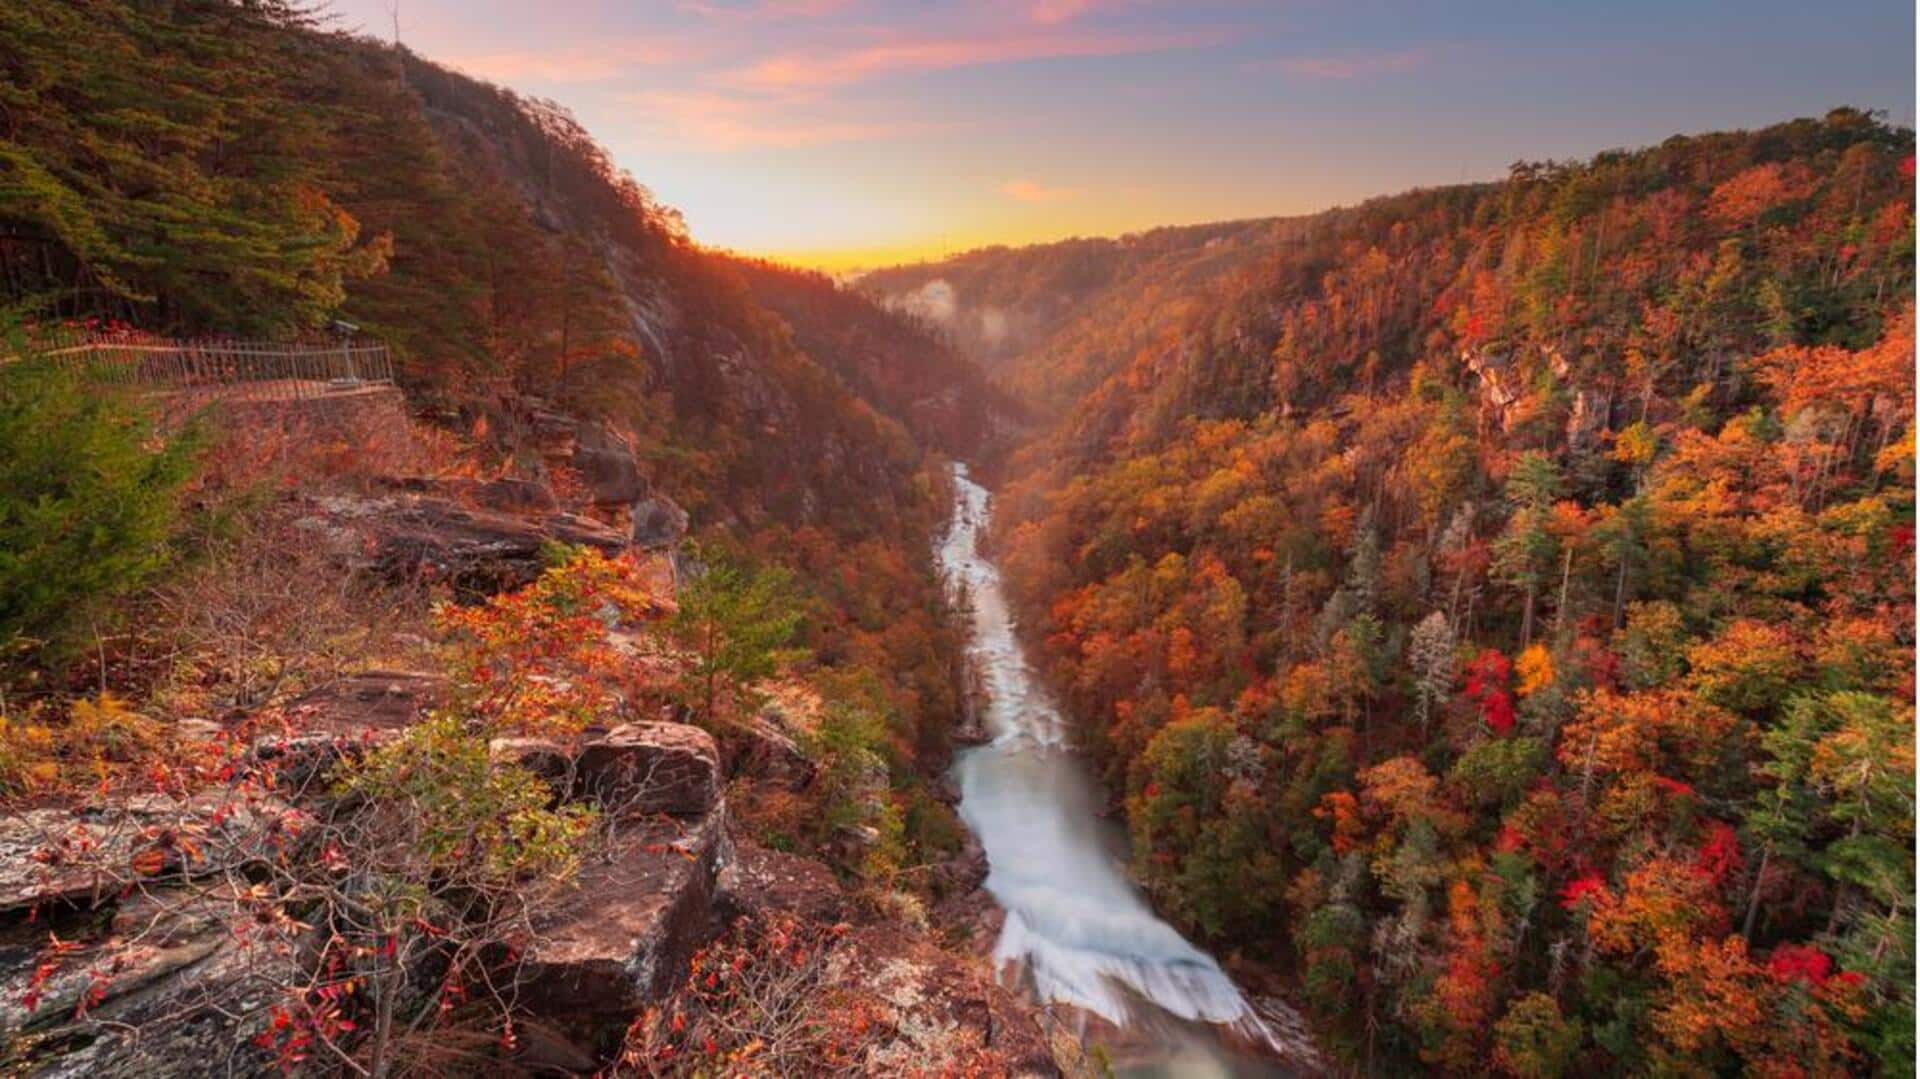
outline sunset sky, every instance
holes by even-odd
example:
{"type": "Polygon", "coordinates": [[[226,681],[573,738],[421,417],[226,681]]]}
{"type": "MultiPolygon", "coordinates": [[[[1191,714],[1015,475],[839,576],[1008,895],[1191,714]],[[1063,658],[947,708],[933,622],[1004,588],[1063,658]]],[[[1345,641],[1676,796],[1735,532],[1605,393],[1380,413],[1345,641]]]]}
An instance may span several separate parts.
{"type": "MultiPolygon", "coordinates": [[[[1886,110],[1897,123],[1913,123],[1914,9],[1910,0],[1557,3],[1236,2],[1232,0],[906,0],[399,0],[400,39],[423,56],[570,107],[632,173],[685,215],[696,238],[709,244],[836,269],[914,259],[996,242],[1017,243],[1178,223],[1308,211],[1415,186],[1497,177],[1515,158],[1568,157],[1656,141],[1675,132],[1758,125],[1847,103],[1886,110]]],[[[391,37],[390,0],[333,0],[341,27],[391,37]]]]}

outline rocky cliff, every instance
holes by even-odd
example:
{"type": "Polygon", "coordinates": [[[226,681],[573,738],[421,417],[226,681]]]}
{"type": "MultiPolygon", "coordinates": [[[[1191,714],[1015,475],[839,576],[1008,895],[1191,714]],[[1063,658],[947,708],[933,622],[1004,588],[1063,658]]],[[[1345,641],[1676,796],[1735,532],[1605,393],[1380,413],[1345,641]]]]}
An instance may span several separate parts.
{"type": "MultiPolygon", "coordinates": [[[[168,740],[183,755],[215,762],[195,790],[167,784],[150,797],[117,792],[13,811],[0,818],[0,1072],[27,1075],[269,1074],[282,1068],[330,1070],[316,1036],[289,1041],[287,997],[329,953],[329,913],[285,890],[271,852],[325,865],[345,820],[380,810],[341,786],[342,767],[413,736],[462,690],[437,671],[371,670],[341,675],[272,710],[177,726],[168,740]]],[[[639,1069],[632,1029],[702,990],[701,956],[767,928],[814,942],[805,979],[781,987],[780,1003],[814,1023],[857,1005],[864,1023],[839,1046],[849,1070],[992,1068],[996,1074],[1055,1075],[1047,1038],[1034,1012],[996,983],[981,961],[952,952],[848,887],[829,865],[738,838],[726,791],[744,782],[805,789],[818,766],[782,729],[777,708],[735,744],[723,745],[659,698],[659,718],[590,726],[574,736],[496,738],[489,753],[540,778],[554,806],[593,806],[602,831],[575,872],[516,923],[480,940],[490,991],[512,999],[511,1041],[487,1051],[501,1065],[541,1075],[639,1069]]],[[[540,545],[559,539],[623,555],[633,545],[619,532],[563,512],[540,485],[436,485],[408,479],[363,496],[317,495],[293,500],[300,527],[319,539],[340,571],[404,580],[434,574],[471,596],[523,586],[538,573],[540,545]]],[[[653,536],[651,559],[665,563],[678,536],[653,536]]],[[[428,967],[449,960],[430,951],[413,961],[428,967]]]]}

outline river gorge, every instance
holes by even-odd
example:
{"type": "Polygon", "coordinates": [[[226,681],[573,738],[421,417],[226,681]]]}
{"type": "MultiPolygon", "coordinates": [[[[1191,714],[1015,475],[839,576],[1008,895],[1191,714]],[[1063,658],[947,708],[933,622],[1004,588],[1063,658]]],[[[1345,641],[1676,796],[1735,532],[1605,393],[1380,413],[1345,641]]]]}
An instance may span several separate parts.
{"type": "Polygon", "coordinates": [[[1275,1076],[1287,1074],[1265,1058],[1229,1049],[1229,1044],[1266,1044],[1273,1039],[1261,1017],[1216,961],[1159,918],[1125,873],[1124,835],[1099,814],[1100,800],[1071,741],[1069,725],[1024,657],[997,568],[980,547],[991,513],[989,493],[956,465],[953,523],[937,549],[941,569],[971,618],[967,656],[983,680],[983,722],[989,741],[961,754],[955,764],[961,816],[985,849],[990,868],[985,887],[1006,915],[992,958],[1002,973],[1021,979],[1033,996],[1123,1032],[1111,1052],[1117,1075],[1135,1077],[1275,1076]]]}

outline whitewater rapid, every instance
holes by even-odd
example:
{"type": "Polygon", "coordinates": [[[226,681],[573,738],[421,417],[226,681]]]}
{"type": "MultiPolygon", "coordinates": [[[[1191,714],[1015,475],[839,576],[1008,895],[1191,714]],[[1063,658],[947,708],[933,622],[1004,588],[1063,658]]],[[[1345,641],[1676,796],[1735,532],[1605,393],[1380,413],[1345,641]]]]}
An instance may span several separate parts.
{"type": "Polygon", "coordinates": [[[1070,747],[1065,719],[1031,671],[1017,640],[997,568],[980,553],[978,541],[989,520],[989,493],[955,465],[955,517],[937,552],[949,585],[971,608],[969,655],[984,677],[984,726],[992,741],[962,753],[954,765],[961,794],[959,814],[983,845],[990,867],[985,887],[1006,913],[993,958],[1002,970],[1023,971],[1039,999],[1078,1007],[1123,1028],[1170,1016],[1195,1023],[1225,1025],[1254,1040],[1266,1040],[1265,1030],[1249,1003],[1214,960],[1158,918],[1124,873],[1111,827],[1100,821],[1095,793],[1070,747]]]}

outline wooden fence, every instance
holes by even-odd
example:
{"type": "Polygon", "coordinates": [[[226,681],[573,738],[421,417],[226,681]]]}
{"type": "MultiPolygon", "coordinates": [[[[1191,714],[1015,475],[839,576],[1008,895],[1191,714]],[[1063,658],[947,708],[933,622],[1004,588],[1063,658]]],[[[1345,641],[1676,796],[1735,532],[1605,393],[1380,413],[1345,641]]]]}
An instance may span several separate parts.
{"type": "Polygon", "coordinates": [[[219,339],[177,340],[72,334],[36,341],[33,352],[94,381],[155,391],[280,399],[319,397],[393,383],[393,364],[385,343],[379,341],[346,339],[330,342],[292,343],[219,339]]]}

